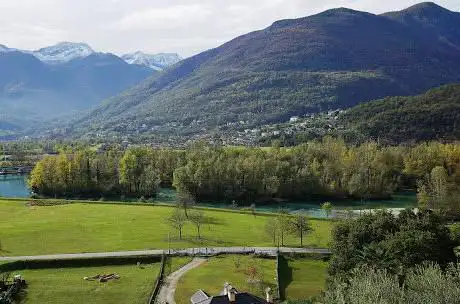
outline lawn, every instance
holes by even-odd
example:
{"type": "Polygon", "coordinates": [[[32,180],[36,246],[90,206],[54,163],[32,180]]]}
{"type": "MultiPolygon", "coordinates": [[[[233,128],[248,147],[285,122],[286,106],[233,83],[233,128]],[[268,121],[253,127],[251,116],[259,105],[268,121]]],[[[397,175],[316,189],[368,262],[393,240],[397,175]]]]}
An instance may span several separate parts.
{"type": "Polygon", "coordinates": [[[225,255],[211,258],[197,268],[191,270],[182,276],[176,289],[175,299],[177,304],[190,304],[190,298],[198,289],[202,289],[211,296],[219,295],[222,291],[225,283],[228,282],[240,292],[250,292],[259,296],[265,299],[264,290],[268,285],[274,289],[276,285],[275,272],[276,259],[265,259],[244,255],[225,255]],[[257,277],[261,283],[252,285],[247,282],[250,277],[247,273],[250,268],[256,269],[257,274],[253,277],[257,277]]]}
{"type": "MultiPolygon", "coordinates": [[[[270,236],[266,234],[264,229],[268,216],[235,213],[220,211],[205,211],[206,216],[213,219],[213,225],[204,225],[201,229],[203,239],[197,240],[195,227],[188,223],[183,229],[183,240],[178,240],[178,233],[167,224],[166,220],[173,211],[172,207],[158,206],[119,205],[82,203],[52,206],[28,206],[26,202],[6,201],[0,201],[0,239],[2,246],[0,254],[4,256],[91,252],[168,248],[169,243],[174,248],[205,246],[273,246],[270,236]],[[170,243],[167,239],[170,234],[170,243]]],[[[310,220],[315,231],[304,240],[304,246],[327,247],[333,222],[321,220],[310,220]]],[[[286,240],[286,246],[298,246],[299,242],[297,238],[291,237],[286,240]]]]}
{"type": "Polygon", "coordinates": [[[174,272],[178,270],[187,264],[191,262],[193,258],[191,257],[171,257],[170,259],[169,257],[165,266],[164,275],[165,277],[174,272]]]}
{"type": "Polygon", "coordinates": [[[160,263],[144,264],[141,269],[135,265],[71,268],[27,270],[15,271],[14,274],[18,273],[22,275],[28,284],[22,303],[73,304],[81,304],[92,303],[90,304],[114,303],[145,304],[151,293],[157,276],[159,271],[160,263]],[[120,275],[120,279],[102,283],[95,281],[87,281],[82,278],[102,274],[109,274],[116,273],[120,275]]]}
{"type": "Polygon", "coordinates": [[[324,290],[327,276],[327,268],[328,264],[326,261],[304,258],[299,258],[295,259],[289,258],[285,258],[280,264],[281,268],[280,275],[280,279],[282,286],[282,290],[284,290],[284,298],[291,300],[305,299],[310,297],[317,296],[324,290]]]}

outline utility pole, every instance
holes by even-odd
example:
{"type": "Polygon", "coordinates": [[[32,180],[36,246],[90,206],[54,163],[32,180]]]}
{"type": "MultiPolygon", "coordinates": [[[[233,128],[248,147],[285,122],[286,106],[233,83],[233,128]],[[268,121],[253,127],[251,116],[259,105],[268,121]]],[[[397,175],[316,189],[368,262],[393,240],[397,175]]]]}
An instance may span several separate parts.
{"type": "Polygon", "coordinates": [[[170,237],[170,233],[168,230],[168,255],[172,254],[171,253],[171,242],[170,237]]]}
{"type": "Polygon", "coordinates": [[[280,237],[278,234],[277,241],[277,251],[279,255],[280,249],[280,237]]]}

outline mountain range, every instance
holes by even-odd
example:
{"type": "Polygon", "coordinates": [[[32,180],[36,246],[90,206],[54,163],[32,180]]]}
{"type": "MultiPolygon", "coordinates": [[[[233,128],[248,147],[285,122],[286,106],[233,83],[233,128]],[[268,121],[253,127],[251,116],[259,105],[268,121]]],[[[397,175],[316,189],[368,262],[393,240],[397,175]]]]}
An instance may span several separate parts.
{"type": "Polygon", "coordinates": [[[107,100],[95,110],[73,122],[71,130],[79,136],[131,134],[158,132],[189,134],[219,130],[232,126],[236,128],[246,128],[268,123],[285,121],[294,116],[340,108],[347,108],[376,99],[392,96],[419,94],[431,88],[450,83],[460,82],[460,13],[447,10],[433,3],[422,3],[404,10],[377,15],[344,8],[332,9],[319,14],[303,18],[277,21],[267,28],[238,37],[220,46],[184,60],[163,72],[155,74],[135,87],[107,100]]]}
{"type": "MultiPolygon", "coordinates": [[[[81,59],[96,53],[88,44],[84,43],[62,42],[52,46],[42,48],[38,50],[31,51],[12,48],[0,44],[0,53],[18,52],[32,55],[44,63],[55,64],[65,63],[75,59],[81,59]]],[[[162,70],[182,60],[182,59],[178,54],[174,53],[147,54],[139,51],[118,56],[129,64],[134,64],[144,66],[156,70],[162,70]]]]}
{"type": "Polygon", "coordinates": [[[64,42],[56,45],[33,51],[20,50],[0,45],[0,106],[2,110],[0,114],[0,132],[20,130],[52,118],[73,114],[77,111],[87,110],[109,97],[118,94],[140,82],[158,71],[178,62],[181,58],[176,54],[162,54],[158,56],[136,53],[138,60],[131,62],[125,60],[113,54],[96,52],[88,45],[84,43],[76,43],[64,42]],[[148,58],[142,61],[141,57],[148,58]]]}

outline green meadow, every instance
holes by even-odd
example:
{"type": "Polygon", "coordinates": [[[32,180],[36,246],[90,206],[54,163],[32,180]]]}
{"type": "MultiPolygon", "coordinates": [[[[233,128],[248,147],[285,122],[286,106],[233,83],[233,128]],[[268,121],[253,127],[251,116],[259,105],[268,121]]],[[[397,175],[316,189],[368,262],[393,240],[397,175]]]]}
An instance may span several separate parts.
{"type": "Polygon", "coordinates": [[[21,274],[28,284],[21,297],[21,303],[74,304],[91,303],[91,304],[114,303],[119,303],[142,304],[146,303],[153,289],[154,284],[159,272],[160,263],[154,263],[152,264],[143,264],[141,268],[135,265],[86,267],[80,267],[41,269],[30,269],[14,271],[13,274],[21,274]],[[101,274],[110,274],[117,273],[121,278],[117,280],[113,280],[103,283],[96,281],[87,281],[82,278],[89,277],[101,274]]]}
{"type": "Polygon", "coordinates": [[[305,258],[282,258],[280,273],[280,279],[282,286],[282,292],[284,292],[284,298],[290,300],[295,300],[304,299],[317,296],[321,294],[321,292],[325,290],[328,263],[321,260],[305,258]]]}
{"type": "MultiPolygon", "coordinates": [[[[117,251],[151,249],[182,248],[200,246],[273,246],[272,239],[265,231],[266,222],[269,216],[214,210],[204,210],[205,216],[212,219],[212,224],[206,224],[201,229],[202,238],[198,240],[195,226],[188,224],[183,228],[183,239],[179,240],[177,231],[167,225],[167,218],[173,213],[173,208],[166,206],[79,203],[49,206],[30,206],[24,201],[0,201],[0,234],[1,248],[0,255],[7,256],[117,251]]],[[[304,247],[327,247],[333,222],[324,220],[311,220],[314,231],[304,239],[304,247]]],[[[285,246],[299,246],[299,238],[289,237],[285,241],[285,246]]]]}

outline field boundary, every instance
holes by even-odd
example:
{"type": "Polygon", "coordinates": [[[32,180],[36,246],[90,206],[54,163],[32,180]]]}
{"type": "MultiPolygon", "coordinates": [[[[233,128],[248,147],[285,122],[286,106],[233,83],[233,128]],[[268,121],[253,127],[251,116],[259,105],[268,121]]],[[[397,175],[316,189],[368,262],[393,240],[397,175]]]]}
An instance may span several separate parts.
{"type": "Polygon", "coordinates": [[[111,257],[81,258],[67,259],[59,260],[61,259],[38,260],[19,260],[8,262],[4,264],[0,264],[0,271],[17,271],[27,269],[43,269],[66,268],[95,267],[113,265],[136,265],[137,262],[159,262],[160,260],[158,256],[133,256],[131,257],[111,257]]]}
{"type": "Polygon", "coordinates": [[[276,282],[277,286],[276,297],[278,300],[283,300],[285,299],[281,299],[281,290],[280,275],[279,277],[280,269],[279,271],[280,265],[280,261],[281,255],[280,257],[280,253],[278,250],[276,257],[276,282]]]}
{"type": "Polygon", "coordinates": [[[154,304],[159,291],[162,284],[163,284],[164,278],[164,271],[166,262],[168,258],[164,255],[163,254],[162,258],[159,272],[155,282],[154,287],[147,303],[148,304],[154,304]]]}

